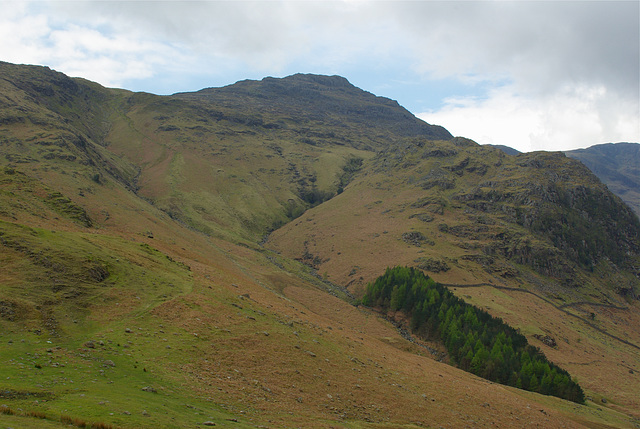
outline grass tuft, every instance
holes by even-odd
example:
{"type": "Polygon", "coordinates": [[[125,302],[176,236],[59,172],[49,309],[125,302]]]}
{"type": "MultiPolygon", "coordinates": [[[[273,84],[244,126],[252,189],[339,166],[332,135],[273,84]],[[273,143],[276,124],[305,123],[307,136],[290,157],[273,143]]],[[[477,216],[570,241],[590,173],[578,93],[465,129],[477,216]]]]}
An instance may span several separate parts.
{"type": "Polygon", "coordinates": [[[47,419],[47,415],[44,412],[31,410],[26,412],[25,413],[24,415],[28,417],[32,417],[42,419],[47,419]]]}
{"type": "Polygon", "coordinates": [[[95,422],[91,425],[91,429],[113,429],[113,426],[103,423],[99,422],[95,422]]]}
{"type": "Polygon", "coordinates": [[[67,415],[63,415],[59,418],[63,424],[71,425],[79,428],[96,429],[114,429],[114,426],[101,422],[90,423],[78,418],[75,418],[67,415]]]}
{"type": "Polygon", "coordinates": [[[14,410],[9,407],[5,405],[1,405],[3,406],[0,406],[0,414],[10,415],[14,415],[16,414],[14,410]]]}
{"type": "Polygon", "coordinates": [[[85,428],[90,427],[87,422],[81,419],[65,415],[62,415],[60,418],[61,422],[68,425],[72,425],[77,427],[80,428],[85,428]]]}

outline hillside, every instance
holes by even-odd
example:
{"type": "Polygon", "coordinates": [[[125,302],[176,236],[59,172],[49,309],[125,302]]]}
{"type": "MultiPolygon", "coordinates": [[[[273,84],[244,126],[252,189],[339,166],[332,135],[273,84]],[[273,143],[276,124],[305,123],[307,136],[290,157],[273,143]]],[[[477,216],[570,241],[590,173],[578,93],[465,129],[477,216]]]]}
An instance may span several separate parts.
{"type": "Polygon", "coordinates": [[[626,349],[624,362],[638,362],[638,335],[632,322],[621,322],[620,315],[638,306],[638,222],[636,216],[585,167],[560,153],[534,153],[510,156],[496,149],[482,147],[468,140],[457,138],[447,142],[411,142],[400,150],[381,152],[364,169],[368,172],[357,179],[341,194],[273,233],[267,245],[283,254],[308,263],[336,283],[346,285],[354,295],[362,295],[365,286],[379,275],[381,266],[407,265],[421,268],[438,281],[451,285],[459,296],[520,328],[534,344],[539,344],[555,361],[575,375],[591,390],[604,381],[593,375],[599,371],[622,384],[636,379],[618,362],[602,358],[611,355],[603,346],[615,337],[618,346],[626,349]],[[540,339],[547,336],[555,339],[556,347],[548,347],[540,339]],[[583,348],[585,338],[598,339],[589,347],[583,348]]]}
{"type": "Polygon", "coordinates": [[[640,353],[637,218],[579,163],[554,152],[508,156],[416,119],[398,104],[353,87],[344,78],[308,75],[240,82],[228,87],[166,97],[109,88],[43,68],[0,63],[0,384],[0,419],[11,427],[69,427],[171,428],[216,426],[261,427],[481,427],[498,426],[633,427],[638,424],[640,353]],[[448,365],[430,346],[404,334],[374,311],[354,304],[368,282],[382,274],[387,265],[418,265],[436,280],[450,284],[458,296],[503,318],[581,382],[589,399],[582,405],[489,382],[448,365]],[[534,335],[553,337],[558,344],[549,347],[534,335]]]}
{"type": "Polygon", "coordinates": [[[640,216],[640,143],[611,143],[592,146],[586,149],[582,149],[565,152],[567,156],[579,160],[592,170],[609,188],[612,192],[619,196],[640,216]]]}
{"type": "MultiPolygon", "coordinates": [[[[537,152],[510,156],[497,149],[480,146],[469,140],[456,138],[450,141],[430,142],[415,140],[380,153],[369,161],[366,171],[340,195],[275,232],[270,239],[274,244],[285,243],[287,251],[316,259],[318,269],[329,268],[341,283],[361,284],[348,275],[363,258],[375,266],[377,262],[370,258],[371,253],[383,257],[388,246],[403,255],[402,264],[418,258],[433,260],[433,273],[467,278],[471,274],[482,282],[515,278],[526,272],[543,276],[571,291],[588,283],[591,272],[597,268],[607,273],[596,281],[599,289],[615,289],[615,285],[629,284],[637,287],[633,269],[639,252],[638,220],[620,199],[611,194],[587,168],[560,153],[537,152]],[[356,250],[368,232],[369,241],[376,243],[367,256],[356,250]],[[327,240],[312,239],[333,230],[356,235],[348,238],[334,234],[327,240]],[[627,280],[609,278],[620,268],[632,269],[627,280]],[[341,258],[351,262],[352,266],[342,266],[339,273],[332,268],[341,258]],[[327,255],[316,245],[335,249],[327,255]],[[305,227],[304,220],[313,221],[314,230],[305,227]],[[608,288],[600,287],[607,278],[612,279],[608,288]],[[322,215],[326,225],[316,218],[322,215]],[[345,211],[344,204],[352,208],[345,211]]],[[[370,275],[363,278],[364,282],[371,280],[370,275]]]]}

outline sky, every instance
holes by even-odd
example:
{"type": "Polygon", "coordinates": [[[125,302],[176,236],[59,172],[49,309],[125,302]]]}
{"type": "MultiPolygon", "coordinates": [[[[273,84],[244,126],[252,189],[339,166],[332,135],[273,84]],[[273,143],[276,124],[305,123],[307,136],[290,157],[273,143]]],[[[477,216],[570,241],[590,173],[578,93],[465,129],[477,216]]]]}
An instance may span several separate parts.
{"type": "Polygon", "coordinates": [[[296,73],[339,74],[361,89],[395,100],[424,121],[446,127],[453,135],[466,137],[482,144],[506,145],[525,152],[536,150],[569,150],[609,142],[640,142],[640,1],[630,1],[292,1],[23,1],[0,1],[0,60],[13,63],[45,65],[74,77],[82,77],[109,86],[164,95],[232,84],[240,80],[287,76],[296,73]]]}

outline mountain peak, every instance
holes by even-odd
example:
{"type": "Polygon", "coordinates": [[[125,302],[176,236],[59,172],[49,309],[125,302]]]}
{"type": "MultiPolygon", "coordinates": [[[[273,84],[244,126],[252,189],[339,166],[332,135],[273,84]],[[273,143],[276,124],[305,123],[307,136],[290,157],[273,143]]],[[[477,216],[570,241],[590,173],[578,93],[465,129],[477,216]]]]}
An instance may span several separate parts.
{"type": "Polygon", "coordinates": [[[301,122],[313,121],[340,126],[348,121],[383,134],[390,131],[403,137],[426,137],[430,139],[448,140],[454,137],[444,128],[424,122],[393,100],[375,95],[356,87],[343,77],[312,74],[295,74],[282,78],[267,77],[261,80],[245,80],[220,88],[207,88],[196,92],[175,94],[174,97],[200,100],[233,109],[251,110],[260,115],[271,114],[288,117],[301,122]]]}
{"type": "MultiPolygon", "coordinates": [[[[266,77],[260,80],[252,80],[250,79],[239,81],[234,84],[219,88],[209,88],[196,92],[197,95],[202,93],[209,94],[217,92],[231,92],[237,95],[268,96],[285,96],[301,98],[304,97],[312,97],[313,100],[318,93],[335,92],[347,93],[351,95],[361,96],[365,94],[375,97],[371,94],[358,88],[352,84],[344,77],[335,75],[331,76],[326,75],[298,73],[281,78],[277,77],[266,77]]],[[[377,97],[384,100],[393,101],[382,97],[377,97]]]]}
{"type": "Polygon", "coordinates": [[[330,75],[312,74],[298,73],[280,79],[271,77],[266,77],[261,81],[279,80],[287,82],[301,82],[336,88],[342,87],[345,88],[357,88],[344,77],[337,75],[330,75]]]}

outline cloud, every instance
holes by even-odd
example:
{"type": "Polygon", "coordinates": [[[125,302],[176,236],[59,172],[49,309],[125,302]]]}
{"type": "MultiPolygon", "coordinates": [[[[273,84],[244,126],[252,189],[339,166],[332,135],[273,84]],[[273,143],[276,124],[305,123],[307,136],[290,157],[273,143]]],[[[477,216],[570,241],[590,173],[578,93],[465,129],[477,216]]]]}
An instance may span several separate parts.
{"type": "MultiPolygon", "coordinates": [[[[237,80],[309,72],[343,75],[356,83],[367,83],[366,90],[379,90],[415,110],[428,108],[428,116],[457,133],[459,120],[453,113],[468,115],[471,124],[476,116],[496,124],[494,131],[485,127],[481,131],[494,140],[505,130],[498,119],[507,117],[520,124],[512,138],[526,145],[555,145],[550,139],[571,134],[556,118],[578,126],[569,141],[581,140],[587,129],[607,141],[624,135],[640,141],[637,121],[628,118],[638,118],[640,58],[639,2],[628,1],[568,1],[564,2],[512,1],[442,2],[420,1],[289,1],[164,1],[2,2],[0,21],[0,58],[10,62],[44,64],[71,75],[82,76],[106,85],[165,94],[233,83],[237,80]]],[[[468,137],[478,139],[478,128],[469,129],[468,137]]]]}
{"type": "MultiPolygon", "coordinates": [[[[571,82],[605,82],[616,91],[638,88],[639,39],[637,2],[596,1],[548,2],[496,2],[286,1],[119,2],[63,2],[37,3],[29,7],[7,3],[11,9],[21,9],[23,20],[12,25],[17,16],[3,19],[3,27],[21,28],[26,38],[46,37],[46,29],[67,32],[70,36],[79,38],[87,31],[93,31],[114,42],[106,45],[112,55],[123,54],[127,61],[125,41],[140,52],[151,49],[170,55],[176,46],[191,61],[222,59],[264,70],[284,70],[290,65],[305,61],[340,66],[394,60],[417,73],[436,79],[455,77],[469,84],[484,81],[501,81],[507,78],[541,92],[552,92],[571,82]],[[38,12],[39,23],[33,22],[34,12],[38,12]]],[[[92,47],[86,46],[86,54],[96,55],[105,47],[103,39],[92,47]]],[[[63,48],[54,44],[47,46],[53,50],[63,48]]]]}
{"type": "Polygon", "coordinates": [[[28,14],[27,8],[27,4],[18,2],[8,2],[2,4],[2,9],[3,13],[0,16],[0,54],[3,60],[12,62],[25,63],[38,62],[44,49],[46,49],[46,39],[49,33],[50,29],[48,25],[46,16],[42,14],[28,14]]]}
{"type": "Polygon", "coordinates": [[[156,2],[91,2],[75,3],[63,2],[55,3],[55,11],[73,20],[95,27],[99,26],[117,34],[122,34],[133,40],[148,39],[163,43],[180,45],[187,55],[200,58],[204,57],[224,59],[234,62],[244,62],[252,67],[278,69],[298,56],[314,43],[311,36],[305,34],[304,26],[314,20],[309,16],[314,10],[323,8],[321,4],[309,5],[301,8],[294,2],[264,2],[260,1],[234,2],[229,1],[195,2],[160,1],[156,2]]]}
{"type": "Polygon", "coordinates": [[[419,69],[439,77],[457,75],[462,79],[491,80],[507,76],[522,86],[526,85],[540,92],[550,92],[574,82],[606,82],[617,90],[638,89],[639,37],[639,2],[587,2],[572,1],[568,2],[455,2],[404,4],[407,10],[399,9],[395,19],[404,24],[407,34],[412,34],[419,69]]]}
{"type": "Polygon", "coordinates": [[[124,34],[101,31],[101,27],[71,22],[49,14],[46,3],[30,7],[28,3],[8,2],[3,5],[4,14],[0,19],[0,56],[3,60],[18,63],[37,64],[48,65],[69,75],[83,77],[100,83],[107,86],[120,86],[131,79],[143,79],[153,77],[158,69],[166,66],[170,57],[174,61],[181,57],[181,52],[169,44],[159,43],[151,39],[132,37],[128,34],[124,34]]]}
{"type": "Polygon", "coordinates": [[[640,117],[637,104],[632,101],[609,94],[604,86],[588,87],[577,87],[569,86],[552,94],[539,97],[528,95],[520,95],[513,85],[492,90],[487,98],[480,99],[463,97],[447,99],[444,107],[433,111],[421,113],[416,116],[430,123],[445,124],[452,134],[471,138],[481,144],[495,144],[509,146],[524,152],[539,150],[557,151],[588,147],[594,144],[608,142],[637,141],[640,133],[640,117]]]}
{"type": "Polygon", "coordinates": [[[407,33],[416,35],[412,47],[420,59],[417,70],[436,78],[455,78],[469,87],[445,98],[442,106],[417,115],[429,122],[442,124],[455,134],[465,136],[483,143],[505,144],[524,151],[540,149],[555,150],[584,147],[603,142],[640,141],[640,2],[479,2],[467,5],[444,3],[433,8],[428,4],[420,4],[425,13],[415,13],[414,6],[407,5],[407,11],[399,11],[408,27],[407,33]],[[406,17],[411,10],[416,14],[414,20],[406,17]],[[482,87],[488,88],[485,93],[475,91],[482,87]]]}

